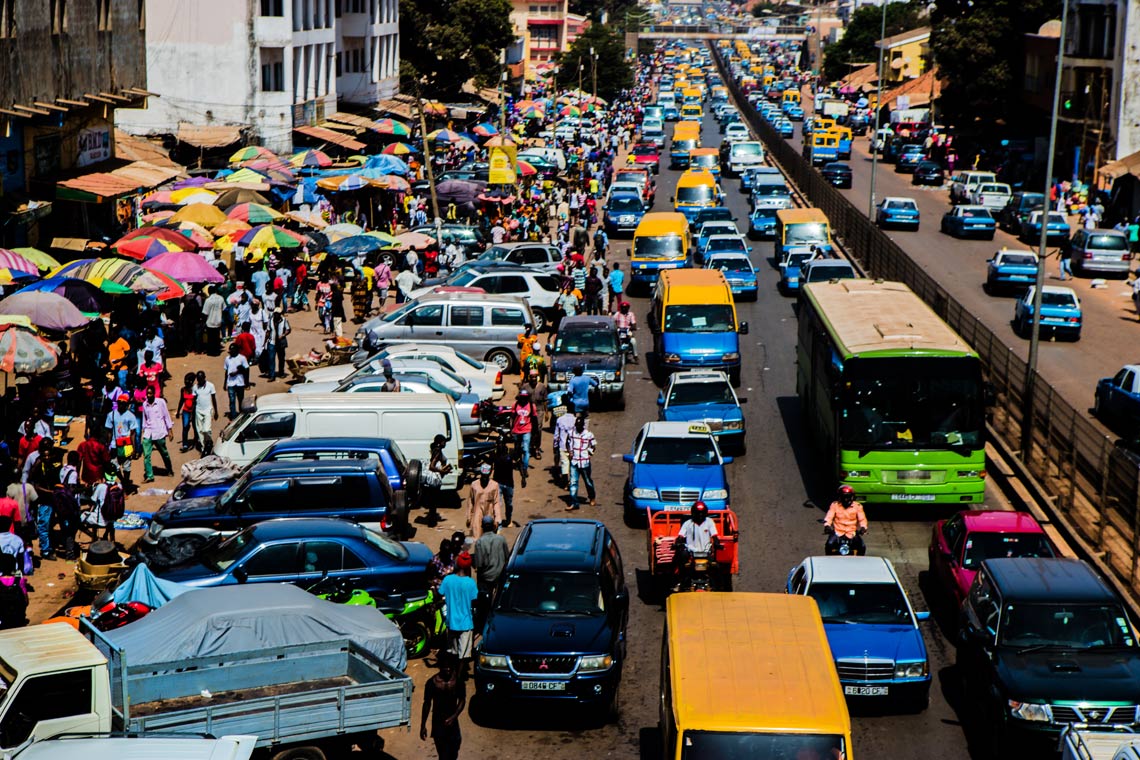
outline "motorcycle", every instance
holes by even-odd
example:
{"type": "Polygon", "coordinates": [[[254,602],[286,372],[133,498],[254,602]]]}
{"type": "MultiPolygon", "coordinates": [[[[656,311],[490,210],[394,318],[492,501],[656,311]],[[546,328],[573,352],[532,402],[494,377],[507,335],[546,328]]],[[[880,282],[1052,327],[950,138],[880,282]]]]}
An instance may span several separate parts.
{"type": "MultiPolygon", "coordinates": [[[[681,585],[681,590],[697,592],[720,591],[731,591],[731,574],[726,575],[717,560],[717,553],[722,547],[719,538],[714,537],[711,551],[705,552],[688,552],[688,568],[687,577],[681,585]]],[[[685,543],[683,538],[678,537],[677,542],[680,546],[685,543]]]]}
{"type": "Polygon", "coordinates": [[[141,602],[132,601],[124,603],[116,603],[112,601],[91,612],[90,621],[95,628],[104,632],[119,628],[142,618],[152,611],[151,607],[141,602]]]}
{"type": "Polygon", "coordinates": [[[825,544],[825,554],[829,556],[862,556],[866,554],[866,546],[862,537],[866,530],[861,529],[857,531],[855,536],[851,537],[838,535],[830,528],[826,528],[824,532],[829,536],[825,544]]]}
{"type": "Polygon", "coordinates": [[[473,481],[479,477],[479,470],[482,464],[493,464],[497,444],[496,440],[466,442],[460,461],[460,471],[459,482],[460,486],[473,481]]]}
{"type": "Polygon", "coordinates": [[[486,433],[505,429],[509,431],[513,424],[513,416],[512,407],[497,405],[488,399],[483,399],[479,404],[478,412],[481,432],[486,433]]]}
{"type": "Polygon", "coordinates": [[[404,641],[407,657],[413,658],[425,655],[433,642],[440,638],[446,630],[442,600],[435,591],[429,589],[425,597],[410,601],[406,600],[402,594],[380,595],[380,602],[366,590],[353,588],[347,579],[330,577],[326,575],[306,590],[320,598],[335,603],[353,606],[366,606],[391,609],[383,613],[398,626],[404,641]]]}
{"type": "Polygon", "coordinates": [[[619,348],[627,363],[637,363],[638,359],[633,349],[632,338],[632,334],[630,328],[618,328],[619,348]]]}

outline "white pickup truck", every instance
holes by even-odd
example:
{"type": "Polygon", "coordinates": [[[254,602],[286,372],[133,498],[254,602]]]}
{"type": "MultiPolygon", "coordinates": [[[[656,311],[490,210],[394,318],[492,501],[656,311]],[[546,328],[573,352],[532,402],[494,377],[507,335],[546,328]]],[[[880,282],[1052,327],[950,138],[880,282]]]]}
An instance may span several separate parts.
{"type": "Polygon", "coordinates": [[[1062,733],[1061,742],[1062,760],[1140,760],[1140,735],[1131,732],[1115,731],[1097,731],[1069,727],[1062,733]]]}
{"type": "Polygon", "coordinates": [[[158,758],[177,758],[181,760],[250,760],[255,748],[257,736],[225,736],[216,739],[193,736],[179,737],[170,736],[160,738],[142,737],[88,736],[69,736],[35,742],[13,756],[12,760],[103,760],[154,760],[158,758]]]}

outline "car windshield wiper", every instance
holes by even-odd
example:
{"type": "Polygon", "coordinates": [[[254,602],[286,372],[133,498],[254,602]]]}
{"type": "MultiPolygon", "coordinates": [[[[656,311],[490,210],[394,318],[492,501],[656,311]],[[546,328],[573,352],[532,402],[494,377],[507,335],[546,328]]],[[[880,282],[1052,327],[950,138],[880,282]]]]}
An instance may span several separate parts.
{"type": "Polygon", "coordinates": [[[544,616],[546,613],[542,611],[533,609],[518,607],[510,607],[505,610],[506,612],[523,614],[535,616],[544,616]]]}
{"type": "Polygon", "coordinates": [[[1048,649],[1077,649],[1073,645],[1062,643],[1055,642],[1051,643],[1044,643],[1027,646],[1017,649],[1016,653],[1018,656],[1048,649]]]}

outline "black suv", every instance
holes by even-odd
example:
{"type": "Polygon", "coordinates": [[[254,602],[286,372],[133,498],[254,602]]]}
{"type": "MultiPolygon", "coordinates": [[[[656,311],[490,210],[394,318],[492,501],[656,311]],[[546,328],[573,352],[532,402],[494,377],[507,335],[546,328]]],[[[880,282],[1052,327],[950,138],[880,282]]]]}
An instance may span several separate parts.
{"type": "Polygon", "coordinates": [[[834,187],[850,189],[852,187],[853,175],[851,167],[844,163],[834,162],[824,164],[820,170],[823,177],[834,187]]]}
{"type": "Polygon", "coordinates": [[[1020,235],[1023,227],[1023,223],[1027,221],[1033,211],[1044,209],[1044,194],[1036,192],[1016,191],[1012,195],[1008,203],[995,214],[999,226],[1004,230],[1020,235]]]}
{"type": "Polygon", "coordinates": [[[524,699],[539,702],[580,705],[601,711],[607,719],[617,719],[619,683],[625,654],[629,599],[616,540],[601,521],[550,519],[533,521],[525,526],[514,547],[484,627],[475,660],[476,695],[487,702],[524,699]]]}
{"type": "Polygon", "coordinates": [[[565,391],[574,374],[575,366],[584,366],[584,374],[596,378],[598,385],[590,396],[597,396],[604,403],[619,409],[624,409],[624,355],[620,348],[619,332],[612,317],[606,316],[574,316],[563,319],[552,343],[548,344],[551,380],[549,386],[551,391],[565,391]]]}
{"type": "Polygon", "coordinates": [[[1082,723],[1095,730],[1140,729],[1140,652],[1134,628],[1121,601],[1104,580],[1089,566],[1076,559],[1001,558],[983,561],[962,608],[957,667],[963,679],[965,703],[974,706],[998,746],[1000,756],[1017,756],[1004,751],[1036,736],[1056,747],[1058,733],[1071,723],[1082,723]]]}

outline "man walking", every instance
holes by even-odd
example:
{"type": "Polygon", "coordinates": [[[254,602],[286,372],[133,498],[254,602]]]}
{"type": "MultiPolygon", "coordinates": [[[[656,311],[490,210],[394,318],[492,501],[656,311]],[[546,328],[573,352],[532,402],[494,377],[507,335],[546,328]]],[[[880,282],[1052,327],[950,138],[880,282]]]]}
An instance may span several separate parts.
{"type": "Polygon", "coordinates": [[[200,370],[196,375],[196,382],[194,389],[195,403],[194,407],[195,417],[195,428],[202,457],[212,453],[212,422],[218,419],[218,411],[215,385],[207,380],[205,372],[200,370]]]}
{"type": "Polygon", "coordinates": [[[132,491],[136,488],[130,483],[131,462],[135,456],[140,430],[138,419],[129,409],[130,397],[124,393],[118,397],[116,407],[107,417],[106,427],[112,430],[112,441],[114,448],[116,460],[125,490],[132,491]]]}
{"type": "Polygon", "coordinates": [[[146,400],[142,405],[142,450],[144,469],[144,483],[154,482],[152,463],[152,455],[154,448],[158,450],[167,473],[173,475],[173,468],[166,441],[173,438],[173,424],[165,398],[156,397],[154,386],[148,386],[146,390],[146,400]]]}
{"type": "Polygon", "coordinates": [[[432,721],[430,735],[434,742],[439,760],[457,760],[461,744],[461,733],[458,721],[466,706],[465,685],[458,672],[458,659],[449,652],[441,652],[438,659],[439,672],[427,681],[424,687],[424,700],[421,715],[420,739],[426,741],[429,735],[427,723],[430,714],[432,721]]]}
{"type": "Polygon", "coordinates": [[[480,465],[480,475],[479,479],[471,483],[468,501],[466,524],[474,540],[478,541],[482,534],[484,517],[493,517],[497,524],[503,520],[502,497],[498,483],[491,479],[492,466],[488,463],[480,465]]]}
{"type": "Polygon", "coordinates": [[[625,279],[625,274],[621,269],[619,263],[615,261],[608,277],[609,283],[609,298],[608,309],[611,313],[616,310],[617,305],[622,301],[625,279]]]}
{"type": "Polygon", "coordinates": [[[592,474],[591,460],[596,448],[596,440],[594,434],[586,428],[587,416],[581,413],[576,420],[574,431],[568,435],[568,443],[570,463],[569,488],[571,503],[566,509],[572,511],[579,509],[578,491],[579,475],[585,481],[590,506],[596,506],[596,494],[592,474]]]}
{"type": "Polygon", "coordinates": [[[509,554],[509,547],[505,538],[497,532],[498,526],[493,516],[485,516],[483,520],[483,533],[475,544],[474,564],[478,575],[477,586],[481,593],[490,594],[499,580],[506,565],[509,554]]]}
{"type": "Polygon", "coordinates": [[[229,355],[224,362],[225,387],[227,391],[229,402],[228,418],[234,419],[240,410],[244,400],[245,389],[247,385],[250,365],[246,357],[241,353],[236,343],[231,343],[229,347],[229,355]]]}
{"type": "Polygon", "coordinates": [[[567,487],[569,483],[570,463],[568,438],[576,425],[575,408],[572,401],[564,401],[565,411],[555,422],[555,428],[553,433],[555,457],[558,464],[555,476],[555,483],[562,487],[567,487]]]}
{"type": "Polygon", "coordinates": [[[461,672],[466,672],[466,664],[472,656],[472,644],[474,624],[473,607],[478,595],[477,583],[471,578],[473,559],[470,553],[463,551],[458,554],[455,561],[455,570],[440,581],[439,592],[446,602],[446,621],[448,628],[449,652],[458,658],[461,672]]]}
{"type": "Polygon", "coordinates": [[[221,351],[221,331],[223,323],[223,315],[225,307],[225,300],[214,288],[203,303],[202,310],[206,331],[206,351],[211,356],[218,356],[221,351]]]}

